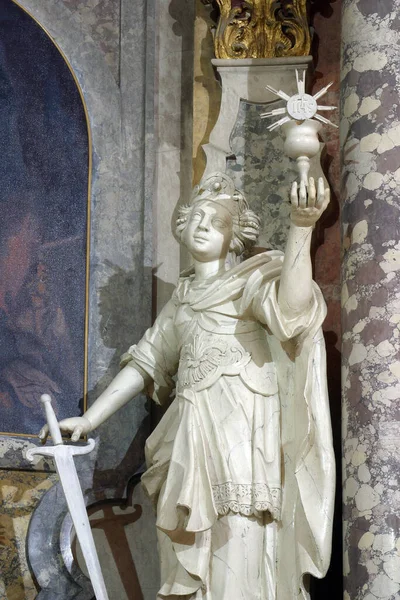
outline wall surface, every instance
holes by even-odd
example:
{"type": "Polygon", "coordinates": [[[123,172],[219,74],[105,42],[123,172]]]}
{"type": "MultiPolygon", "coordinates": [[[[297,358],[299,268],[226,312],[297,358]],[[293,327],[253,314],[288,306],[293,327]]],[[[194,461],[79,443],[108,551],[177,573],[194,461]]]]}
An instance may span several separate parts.
{"type": "MultiPolygon", "coordinates": [[[[342,571],[342,498],[341,471],[341,358],[340,275],[341,252],[340,216],[341,206],[339,129],[324,127],[320,136],[325,145],[325,149],[322,155],[322,167],[331,187],[331,202],[323,221],[316,231],[314,249],[314,276],[323,293],[328,307],[328,311],[323,327],[327,352],[327,364],[328,384],[336,461],[337,480],[331,566],[325,579],[320,581],[314,581],[314,597],[320,600],[341,598],[343,594],[342,571]]],[[[338,107],[336,111],[329,113],[329,117],[337,126],[339,122],[341,9],[341,0],[323,1],[312,3],[315,11],[313,22],[315,33],[313,51],[315,63],[315,81],[312,89],[314,93],[331,82],[334,82],[327,94],[321,99],[321,103],[338,107]]]]}
{"type": "Polygon", "coordinates": [[[29,568],[26,554],[25,541],[31,515],[41,498],[56,481],[58,476],[41,473],[34,473],[19,471],[0,471],[0,549],[1,557],[0,598],[7,600],[30,600],[36,598],[37,590],[29,568]]]}
{"type": "MultiPolygon", "coordinates": [[[[92,142],[90,270],[88,337],[88,402],[92,402],[118,369],[119,356],[141,336],[152,319],[152,204],[154,169],[154,99],[155,13],[153,2],[137,1],[133,12],[130,2],[76,2],[24,0],[19,4],[48,32],[70,64],[82,93],[88,114],[92,142]]],[[[1,542],[6,551],[1,553],[1,597],[17,600],[38,598],[72,598],[80,587],[72,585],[67,569],[57,572],[65,558],[61,547],[71,533],[62,494],[50,460],[42,462],[31,470],[25,458],[25,450],[37,444],[36,438],[5,437],[0,438],[0,468],[0,487],[2,499],[1,542]],[[26,542],[30,552],[30,569],[27,568],[26,542]],[[31,512],[38,506],[34,520],[31,512]],[[30,522],[30,532],[27,540],[27,527],[30,522]]],[[[151,416],[144,397],[118,413],[101,431],[96,452],[90,460],[81,466],[85,488],[92,489],[87,499],[100,510],[104,499],[116,499],[110,505],[117,512],[123,496],[128,507],[139,498],[127,486],[128,478],[142,467],[144,441],[151,427],[151,416]]],[[[138,597],[140,584],[145,597],[153,598],[157,584],[157,569],[151,561],[143,562],[145,552],[136,552],[138,579],[134,585],[126,574],[133,565],[124,563],[122,553],[116,576],[111,576],[114,597],[123,597],[122,588],[127,587],[127,597],[138,597]],[[145,576],[146,567],[152,571],[145,576]]],[[[155,555],[155,539],[150,517],[143,518],[145,500],[140,498],[141,509],[135,519],[135,528],[139,528],[142,547],[155,555]]],[[[104,521],[115,520],[114,537],[102,545],[102,553],[111,557],[116,545],[130,545],[119,515],[111,516],[104,513],[104,521]]],[[[79,575],[71,562],[72,579],[79,575]]]]}

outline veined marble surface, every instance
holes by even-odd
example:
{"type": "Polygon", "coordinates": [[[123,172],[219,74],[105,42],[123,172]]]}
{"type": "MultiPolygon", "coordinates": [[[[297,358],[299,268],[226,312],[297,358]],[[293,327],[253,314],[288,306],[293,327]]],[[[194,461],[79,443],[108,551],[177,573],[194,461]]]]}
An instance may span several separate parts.
{"type": "Polygon", "coordinates": [[[343,180],[345,199],[343,210],[343,234],[344,246],[342,303],[343,331],[344,538],[345,556],[345,600],[394,600],[400,596],[400,523],[399,458],[400,432],[398,399],[400,394],[400,285],[399,281],[400,261],[399,193],[400,189],[399,151],[400,141],[400,112],[398,99],[400,91],[399,0],[393,0],[383,3],[366,0],[345,0],[343,4],[342,35],[342,103],[341,138],[344,165],[343,180]]]}
{"type": "Polygon", "coordinates": [[[110,69],[117,83],[120,83],[120,72],[119,68],[120,54],[120,42],[119,38],[121,11],[121,3],[114,0],[62,0],[71,12],[76,14],[80,21],[85,24],[90,32],[91,37],[99,47],[104,55],[106,62],[110,69]]]}
{"type": "MultiPolygon", "coordinates": [[[[262,247],[284,250],[290,224],[290,212],[289,191],[291,184],[298,176],[296,162],[284,154],[284,133],[279,129],[271,132],[266,129],[270,122],[261,118],[260,114],[266,111],[265,105],[252,104],[241,102],[237,121],[231,137],[231,145],[235,158],[227,160],[227,172],[234,180],[239,189],[243,189],[251,207],[261,217],[262,227],[258,244],[262,247]]],[[[316,178],[322,175],[319,155],[311,160],[311,166],[310,175],[316,178]]],[[[281,106],[281,101],[267,105],[269,110],[281,106]]]]}

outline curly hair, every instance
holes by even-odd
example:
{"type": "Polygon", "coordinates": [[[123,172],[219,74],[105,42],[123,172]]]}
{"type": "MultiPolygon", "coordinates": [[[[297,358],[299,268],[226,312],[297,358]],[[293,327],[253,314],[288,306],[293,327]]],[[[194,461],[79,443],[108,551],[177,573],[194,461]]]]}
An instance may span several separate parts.
{"type": "Polygon", "coordinates": [[[206,202],[215,201],[226,207],[232,216],[233,230],[233,235],[230,246],[230,251],[237,256],[247,253],[250,249],[257,241],[259,235],[260,225],[260,218],[249,207],[245,197],[238,191],[227,197],[226,195],[212,198],[207,198],[203,196],[197,195],[190,204],[182,205],[178,210],[178,215],[176,223],[176,235],[180,241],[182,234],[186,227],[188,219],[195,205],[201,202],[206,202]]]}

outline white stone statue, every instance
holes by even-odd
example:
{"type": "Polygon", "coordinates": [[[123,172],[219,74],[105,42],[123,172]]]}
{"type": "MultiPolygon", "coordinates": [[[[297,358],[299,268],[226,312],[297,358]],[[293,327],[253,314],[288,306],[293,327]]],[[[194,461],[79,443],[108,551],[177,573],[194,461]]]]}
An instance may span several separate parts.
{"type": "MultiPolygon", "coordinates": [[[[161,568],[161,587],[158,600],[286,600],[309,598],[305,574],[323,577],[329,565],[334,486],[334,465],[325,371],[325,350],[321,327],[326,308],[319,288],[312,281],[310,246],[313,227],[330,200],[322,182],[294,183],[291,192],[291,224],[285,255],[274,250],[259,254],[228,268],[228,254],[243,255],[257,240],[259,220],[228,176],[216,172],[196,187],[190,204],[180,209],[176,232],[194,259],[193,269],[181,277],[171,298],[145,336],[124,355],[124,367],[83,417],[66,419],[58,425],[75,440],[98,427],[119,408],[145,389],[159,405],[169,405],[171,391],[176,388],[175,398],[146,444],[147,470],[141,481],[156,506],[161,568]]],[[[42,429],[40,436],[46,438],[47,428],[42,429]]]]}

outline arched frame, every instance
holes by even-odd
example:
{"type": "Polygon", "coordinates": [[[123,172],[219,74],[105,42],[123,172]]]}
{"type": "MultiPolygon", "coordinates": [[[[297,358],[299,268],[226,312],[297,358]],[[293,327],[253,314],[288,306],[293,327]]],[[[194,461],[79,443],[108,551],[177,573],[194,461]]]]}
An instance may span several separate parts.
{"type": "MultiPolygon", "coordinates": [[[[151,268],[145,272],[145,255],[151,256],[151,241],[147,235],[144,240],[144,227],[148,226],[151,199],[145,188],[144,156],[151,170],[151,157],[143,139],[144,134],[143,99],[146,92],[145,70],[146,54],[146,39],[139,38],[136,43],[142,45],[140,60],[130,72],[126,69],[119,86],[114,78],[103,53],[91,36],[86,24],[60,0],[45,1],[19,0],[16,4],[29,14],[47,33],[56,45],[72,72],[81,94],[87,117],[91,151],[89,203],[91,207],[88,261],[88,284],[87,295],[88,315],[86,329],[88,355],[86,367],[89,404],[107,384],[115,370],[119,356],[130,342],[121,336],[121,348],[115,342],[104,339],[104,315],[101,310],[105,295],[108,308],[112,301],[106,293],[117,277],[118,288],[130,296],[129,307],[134,308],[123,323],[122,330],[130,329],[136,338],[140,337],[151,318],[151,268]],[[139,115],[133,113],[137,106],[139,115]]],[[[128,420],[140,424],[146,414],[142,404],[132,407],[115,419],[115,425],[102,435],[103,445],[99,468],[114,468],[114,461],[125,457],[132,438],[132,431],[120,436],[117,450],[114,440],[115,431],[128,430],[120,425],[128,420]]],[[[31,468],[24,458],[26,449],[36,440],[2,436],[1,440],[4,450],[0,459],[0,467],[13,468],[31,468]]],[[[41,462],[36,469],[53,470],[52,465],[41,462]]],[[[143,2],[142,11],[144,18],[147,8],[143,2]]]]}
{"type": "MultiPolygon", "coordinates": [[[[58,403],[58,407],[61,411],[60,418],[71,414],[75,407],[76,414],[79,414],[78,399],[82,398],[81,410],[85,410],[87,406],[88,372],[88,324],[89,290],[90,247],[91,201],[92,164],[92,150],[91,131],[87,106],[78,80],[67,58],[60,48],[41,24],[15,0],[9,0],[4,3],[4,18],[19,24],[19,14],[27,16],[21,19],[21,33],[28,25],[27,34],[21,45],[22,57],[29,43],[36,40],[41,52],[45,51],[47,57],[43,72],[43,61],[38,67],[38,76],[34,75],[31,79],[21,73],[26,73],[27,66],[22,67],[15,71],[15,64],[20,64],[24,61],[18,60],[18,51],[10,53],[9,44],[4,54],[7,57],[9,53],[14,57],[9,66],[8,59],[5,59],[5,76],[10,78],[9,93],[18,95],[16,100],[20,97],[25,98],[26,94],[20,91],[29,89],[29,105],[34,105],[39,111],[39,115],[33,119],[39,118],[39,123],[46,123],[31,131],[37,131],[36,140],[31,148],[33,139],[25,138],[27,132],[21,133],[25,128],[20,126],[22,122],[26,126],[26,121],[34,117],[26,115],[27,110],[23,99],[20,107],[16,109],[17,102],[13,102],[8,111],[14,110],[6,121],[6,133],[9,129],[12,142],[9,161],[13,162],[12,169],[10,164],[5,163],[5,172],[11,171],[12,182],[10,186],[6,176],[3,182],[5,199],[5,210],[9,212],[9,202],[15,202],[13,194],[17,200],[21,197],[22,204],[25,205],[23,199],[26,192],[31,196],[30,203],[34,198],[42,204],[43,191],[42,186],[44,182],[42,178],[55,181],[50,186],[50,199],[55,201],[55,206],[45,201],[46,209],[41,208],[41,219],[45,216],[48,222],[52,224],[60,209],[63,210],[67,202],[66,211],[61,222],[61,231],[59,222],[55,226],[55,231],[50,237],[54,239],[46,246],[56,246],[66,241],[64,237],[67,231],[75,232],[78,226],[80,242],[75,236],[69,240],[70,245],[73,240],[73,257],[77,247],[83,252],[82,261],[78,261],[78,273],[74,271],[74,278],[78,283],[65,297],[70,305],[72,297],[72,309],[74,332],[72,332],[66,323],[67,338],[59,337],[56,344],[61,356],[65,358],[68,352],[75,351],[76,347],[80,363],[73,362],[68,366],[68,360],[61,361],[60,370],[61,377],[65,377],[66,372],[72,368],[73,372],[70,376],[78,383],[78,394],[69,392],[63,394],[61,402],[58,403]],[[47,100],[38,103],[38,98],[48,97],[47,78],[43,74],[49,75],[45,68],[50,69],[50,75],[53,69],[56,75],[55,98],[51,97],[47,100]],[[44,162],[46,169],[49,162],[52,164],[48,173],[43,173],[31,164],[33,157],[39,155],[39,165],[44,162]],[[68,124],[68,133],[72,131],[72,137],[65,139],[66,115],[71,118],[71,110],[74,117],[72,125],[68,124]],[[29,157],[25,158],[22,165],[18,151],[25,155],[27,150],[27,143],[31,152],[29,157]],[[69,151],[76,148],[78,142],[79,152],[69,160],[69,151]],[[22,82],[27,81],[14,90],[15,82],[15,77],[22,82]],[[52,163],[49,154],[50,148],[52,148],[55,158],[52,163]],[[84,164],[81,160],[83,151],[88,156],[84,164]],[[38,151],[37,143],[44,148],[44,154],[38,151]],[[61,154],[54,153],[55,148],[61,146],[61,154]],[[33,177],[28,172],[33,170],[39,178],[33,177]],[[69,338],[72,343],[68,348],[64,347],[69,338]],[[59,177],[55,177],[54,167],[56,164],[59,177]],[[49,147],[42,139],[40,134],[49,141],[49,147]],[[83,343],[77,345],[79,338],[83,338],[83,343]],[[43,118],[50,111],[50,119],[43,118]],[[78,177],[78,189],[76,189],[76,173],[78,177]],[[31,187],[35,188],[35,181],[37,186],[30,195],[31,187]],[[80,207],[76,213],[76,202],[80,207]],[[84,274],[80,274],[84,263],[84,274]],[[13,7],[22,10],[18,13],[13,7]],[[69,198],[74,199],[73,203],[69,202],[69,198]],[[62,89],[61,96],[59,89],[60,84],[62,89]],[[67,104],[65,98],[71,99],[67,104]],[[67,112],[63,114],[65,102],[65,108],[67,112]],[[72,227],[68,219],[74,223],[72,227]],[[39,92],[36,98],[36,88],[39,92]],[[19,148],[23,143],[24,149],[19,148]],[[70,78],[66,75],[70,72],[70,78]],[[57,129],[53,129],[56,123],[57,129]],[[20,135],[24,136],[20,141],[20,135]],[[86,184],[86,192],[83,191],[86,184]],[[81,311],[77,311],[79,305],[81,311]],[[72,405],[68,404],[71,399],[72,405]],[[80,296],[81,300],[76,301],[80,296]],[[25,159],[27,163],[25,168],[25,159]],[[41,111],[45,111],[43,115],[41,111]]],[[[13,408],[5,409],[5,419],[0,418],[0,437],[3,426],[4,435],[19,438],[32,438],[43,420],[43,412],[37,397],[38,405],[34,419],[30,417],[30,408],[25,406],[20,400],[20,410],[13,414],[13,408]],[[16,428],[10,427],[10,423],[15,423],[16,428]]],[[[55,265],[54,258],[50,259],[51,269],[58,271],[58,278],[64,280],[66,275],[63,269],[68,269],[68,264],[75,269],[76,261],[68,257],[71,247],[66,245],[64,251],[58,252],[55,265]]],[[[53,285],[51,291],[47,290],[47,284],[43,283],[44,292],[49,298],[45,300],[44,311],[53,316],[53,320],[57,318],[57,311],[62,311],[62,305],[55,304],[53,285]]],[[[41,353],[38,346],[46,346],[46,341],[39,336],[39,340],[32,338],[34,346],[30,345],[23,350],[21,360],[32,351],[41,353]]],[[[43,373],[53,379],[51,372],[57,365],[50,364],[46,365],[47,360],[43,358],[43,373]]],[[[33,325],[20,331],[19,336],[36,336],[33,325]]],[[[18,201],[18,212],[11,217],[15,222],[16,216],[21,223],[25,213],[21,213],[22,208],[18,201]]],[[[29,313],[34,307],[24,301],[19,309],[29,313]]],[[[26,287],[33,285],[28,277],[28,284],[26,280],[22,288],[29,299],[31,292],[27,294],[26,287]]],[[[51,327],[52,323],[47,319],[43,328],[57,329],[57,325],[51,327]]],[[[43,380],[38,394],[46,392],[46,384],[43,380]]],[[[18,265],[15,261],[11,263],[14,273],[18,265]]],[[[13,322],[16,319],[21,320],[21,315],[12,317],[13,322]]],[[[53,355],[53,362],[58,360],[57,353],[53,355]]],[[[47,354],[52,354],[51,345],[47,350],[47,354]]],[[[54,84],[54,80],[50,79],[49,88],[54,84]]],[[[25,210],[29,211],[29,203],[25,206],[25,210]]],[[[41,313],[32,319],[40,319],[41,313]]],[[[11,216],[15,212],[11,209],[11,216]]],[[[40,244],[44,244],[42,238],[40,244]]],[[[71,305],[69,310],[71,314],[71,305]]]]}

